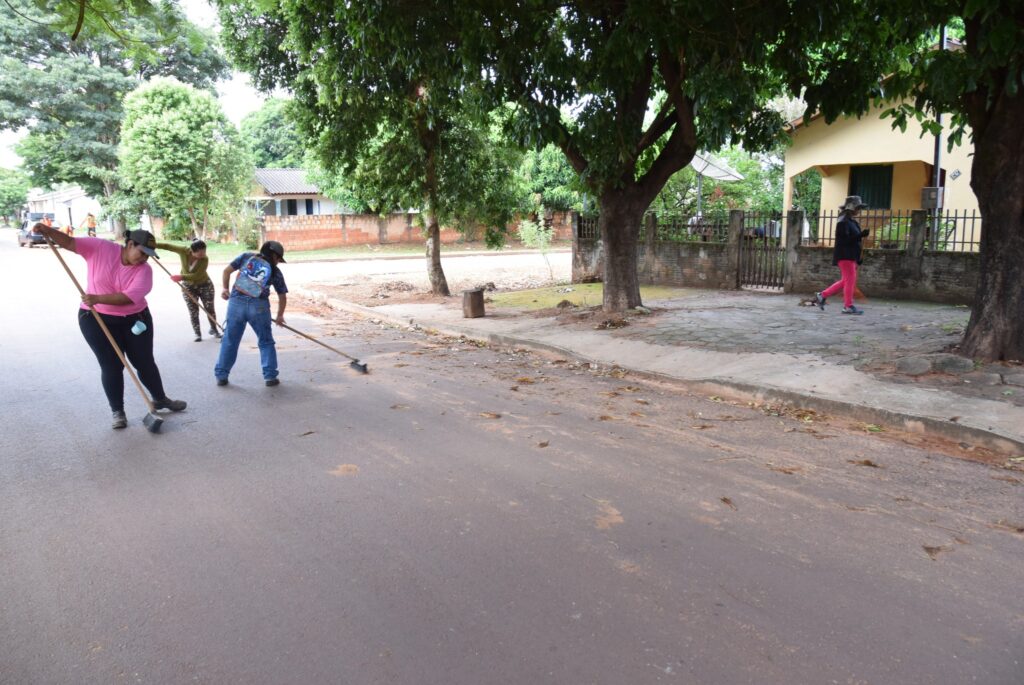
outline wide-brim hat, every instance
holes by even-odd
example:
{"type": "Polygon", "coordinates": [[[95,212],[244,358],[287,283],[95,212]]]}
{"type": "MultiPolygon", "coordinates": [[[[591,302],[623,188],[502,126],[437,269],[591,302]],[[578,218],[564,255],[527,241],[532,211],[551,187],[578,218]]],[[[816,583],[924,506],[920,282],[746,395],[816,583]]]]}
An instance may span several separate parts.
{"type": "Polygon", "coordinates": [[[138,229],[126,233],[126,238],[136,244],[142,252],[152,257],[160,259],[154,248],[156,247],[156,239],[150,232],[142,229],[138,229]]]}
{"type": "Polygon", "coordinates": [[[845,203],[838,208],[844,210],[865,209],[869,206],[863,202],[861,196],[847,196],[845,203]]]}

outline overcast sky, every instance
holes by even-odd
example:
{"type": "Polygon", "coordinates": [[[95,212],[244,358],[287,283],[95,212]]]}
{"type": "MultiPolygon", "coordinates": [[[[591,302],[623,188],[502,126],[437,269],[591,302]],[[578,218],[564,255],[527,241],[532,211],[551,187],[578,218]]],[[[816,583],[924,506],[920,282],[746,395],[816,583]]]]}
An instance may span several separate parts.
{"type": "MultiPolygon", "coordinates": [[[[266,98],[254,90],[247,75],[235,72],[230,80],[218,84],[217,89],[220,102],[227,117],[237,125],[245,115],[258,109],[266,98]]],[[[216,11],[206,0],[178,0],[187,17],[195,24],[215,30],[219,29],[216,11]]],[[[21,160],[13,151],[14,144],[23,136],[25,132],[0,131],[0,167],[12,168],[18,165],[21,160]]]]}

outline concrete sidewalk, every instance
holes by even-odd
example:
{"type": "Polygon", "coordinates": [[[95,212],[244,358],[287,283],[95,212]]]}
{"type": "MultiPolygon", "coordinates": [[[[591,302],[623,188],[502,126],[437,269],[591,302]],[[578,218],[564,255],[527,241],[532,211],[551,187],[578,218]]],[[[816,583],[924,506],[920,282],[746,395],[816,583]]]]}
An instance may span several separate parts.
{"type": "Polygon", "coordinates": [[[564,310],[560,315],[487,306],[485,318],[463,319],[460,298],[427,304],[392,304],[369,308],[333,299],[309,287],[297,293],[348,312],[400,325],[414,325],[451,335],[460,335],[500,345],[544,350],[566,357],[681,381],[700,391],[759,401],[781,401],[874,424],[936,435],[1017,455],[1024,455],[1024,367],[1008,365],[982,367],[943,351],[956,341],[970,313],[963,307],[877,300],[864,305],[865,316],[843,316],[838,305],[830,304],[824,313],[812,306],[800,306],[799,296],[720,291],[686,291],[671,300],[645,302],[653,313],[631,315],[624,327],[605,327],[601,312],[564,310]]]}

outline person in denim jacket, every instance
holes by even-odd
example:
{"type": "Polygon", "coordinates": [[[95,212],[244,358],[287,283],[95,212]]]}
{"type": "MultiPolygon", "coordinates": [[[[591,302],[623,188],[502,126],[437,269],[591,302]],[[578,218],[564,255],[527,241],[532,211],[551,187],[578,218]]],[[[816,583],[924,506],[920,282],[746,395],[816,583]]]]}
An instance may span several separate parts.
{"type": "Polygon", "coordinates": [[[257,336],[264,382],[267,387],[279,385],[276,349],[270,321],[283,326],[288,291],[283,274],[277,266],[281,263],[285,263],[283,246],[278,241],[266,241],[257,253],[244,253],[235,258],[223,271],[221,298],[228,300],[226,323],[215,371],[218,386],[227,385],[230,372],[236,360],[239,346],[247,324],[253,329],[257,336]],[[276,317],[272,318],[269,299],[271,287],[276,291],[278,298],[276,317]],[[230,284],[231,273],[238,272],[234,286],[230,284]]]}

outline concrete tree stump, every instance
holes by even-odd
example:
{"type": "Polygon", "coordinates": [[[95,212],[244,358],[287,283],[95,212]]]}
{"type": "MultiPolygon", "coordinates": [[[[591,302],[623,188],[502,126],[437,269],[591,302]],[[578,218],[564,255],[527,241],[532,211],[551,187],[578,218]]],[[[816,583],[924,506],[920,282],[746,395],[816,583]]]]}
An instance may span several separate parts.
{"type": "Polygon", "coordinates": [[[485,315],[484,305],[483,288],[463,290],[463,314],[464,318],[479,318],[485,315]]]}

